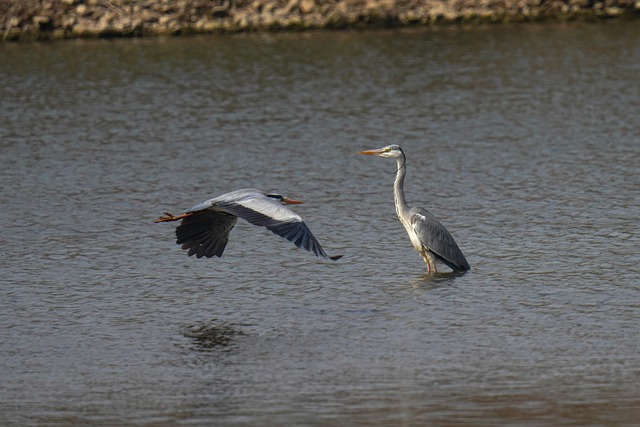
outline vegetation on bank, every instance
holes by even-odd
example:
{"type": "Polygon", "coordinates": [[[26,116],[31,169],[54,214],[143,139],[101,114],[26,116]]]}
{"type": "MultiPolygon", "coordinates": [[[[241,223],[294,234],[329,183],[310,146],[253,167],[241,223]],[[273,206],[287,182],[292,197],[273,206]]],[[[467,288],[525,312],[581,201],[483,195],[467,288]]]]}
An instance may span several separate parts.
{"type": "Polygon", "coordinates": [[[0,32],[2,40],[41,40],[71,38],[128,37],[155,35],[273,30],[297,30],[327,28],[353,28],[419,26],[439,24],[536,21],[547,20],[605,19],[640,16],[640,0],[374,0],[0,0],[0,32]]]}

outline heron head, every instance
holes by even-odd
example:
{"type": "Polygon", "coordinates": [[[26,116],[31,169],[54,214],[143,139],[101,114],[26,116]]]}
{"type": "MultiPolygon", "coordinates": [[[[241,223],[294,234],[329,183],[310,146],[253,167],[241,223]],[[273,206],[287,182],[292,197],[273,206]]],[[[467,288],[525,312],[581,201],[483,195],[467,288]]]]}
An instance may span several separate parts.
{"type": "Polygon", "coordinates": [[[270,198],[274,199],[278,201],[282,204],[284,205],[289,204],[303,204],[303,201],[288,198],[279,194],[267,194],[266,196],[270,198]]]}
{"type": "Polygon", "coordinates": [[[404,154],[400,146],[393,144],[378,149],[368,150],[358,152],[358,154],[368,155],[372,155],[389,158],[401,158],[404,154]]]}

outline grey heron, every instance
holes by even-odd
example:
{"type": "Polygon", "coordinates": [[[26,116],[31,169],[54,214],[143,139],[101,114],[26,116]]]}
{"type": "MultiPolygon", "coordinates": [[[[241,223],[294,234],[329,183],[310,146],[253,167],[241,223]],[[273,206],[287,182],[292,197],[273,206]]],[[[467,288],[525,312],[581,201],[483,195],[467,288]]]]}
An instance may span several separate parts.
{"type": "Polygon", "coordinates": [[[357,154],[378,156],[388,158],[395,158],[397,162],[397,169],[394,186],[394,199],[397,216],[407,232],[412,244],[422,257],[426,265],[428,273],[437,273],[436,260],[441,261],[456,272],[464,272],[470,270],[470,266],[450,233],[428,210],[418,207],[410,208],[406,201],[403,187],[406,174],[406,157],[401,147],[397,145],[389,145],[382,148],[362,151],[357,154]]]}
{"type": "Polygon", "coordinates": [[[196,205],[179,215],[173,215],[167,212],[155,221],[156,223],[182,220],[180,225],[176,228],[177,244],[181,245],[182,249],[188,250],[188,256],[194,255],[198,258],[205,257],[209,258],[216,256],[221,257],[228,241],[230,232],[236,223],[238,217],[258,226],[263,226],[274,233],[294,243],[297,247],[305,249],[319,256],[334,260],[340,259],[341,255],[335,256],[328,256],[300,216],[282,205],[289,204],[302,204],[302,201],[288,198],[278,194],[268,194],[256,189],[242,189],[220,195],[196,205]]]}

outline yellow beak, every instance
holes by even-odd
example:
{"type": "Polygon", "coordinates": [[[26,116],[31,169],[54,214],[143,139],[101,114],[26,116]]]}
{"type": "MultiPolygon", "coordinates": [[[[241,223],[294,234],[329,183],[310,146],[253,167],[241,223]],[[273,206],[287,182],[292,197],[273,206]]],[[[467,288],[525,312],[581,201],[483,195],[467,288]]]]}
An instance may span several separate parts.
{"type": "Polygon", "coordinates": [[[292,199],[285,197],[283,197],[282,202],[285,204],[303,204],[304,202],[300,200],[292,199]]]}
{"type": "Polygon", "coordinates": [[[379,155],[384,151],[381,149],[376,149],[372,150],[367,150],[358,152],[357,154],[368,155],[379,155]]]}

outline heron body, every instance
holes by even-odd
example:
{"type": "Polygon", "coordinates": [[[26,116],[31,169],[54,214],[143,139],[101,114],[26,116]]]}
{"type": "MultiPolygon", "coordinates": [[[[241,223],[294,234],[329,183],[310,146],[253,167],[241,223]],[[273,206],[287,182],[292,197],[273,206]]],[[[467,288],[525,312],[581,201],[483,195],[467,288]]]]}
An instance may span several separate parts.
{"type": "Polygon", "coordinates": [[[198,258],[205,257],[222,256],[228,241],[230,232],[236,223],[238,218],[242,218],[252,224],[264,227],[276,234],[294,243],[297,247],[305,249],[319,256],[334,260],[338,259],[342,256],[328,256],[301,217],[282,205],[287,204],[299,204],[303,202],[275,194],[268,194],[256,189],[241,189],[212,198],[192,207],[180,215],[174,215],[167,213],[156,220],[155,223],[182,220],[180,225],[176,229],[176,243],[189,252],[188,256],[194,255],[198,258]]]}
{"type": "Polygon", "coordinates": [[[470,267],[459,247],[450,233],[428,210],[418,207],[409,208],[405,198],[404,189],[404,182],[406,175],[406,157],[402,149],[397,145],[390,145],[383,148],[363,151],[358,154],[371,155],[396,159],[398,168],[394,184],[394,199],[397,216],[407,232],[413,246],[423,259],[426,265],[428,273],[437,273],[436,260],[441,261],[454,271],[459,272],[469,271],[470,267]]]}

